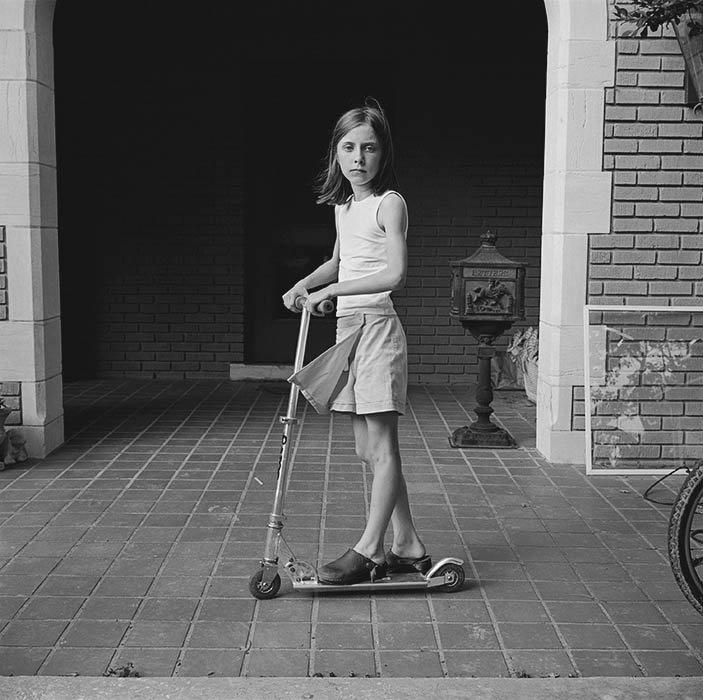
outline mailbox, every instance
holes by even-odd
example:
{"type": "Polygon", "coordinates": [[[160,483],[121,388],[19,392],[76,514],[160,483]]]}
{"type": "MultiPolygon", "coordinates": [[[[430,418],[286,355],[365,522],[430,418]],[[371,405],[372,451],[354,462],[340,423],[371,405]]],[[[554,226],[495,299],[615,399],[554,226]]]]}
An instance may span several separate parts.
{"type": "Polygon", "coordinates": [[[452,275],[450,316],[457,319],[471,332],[485,330],[490,334],[492,321],[498,331],[494,335],[494,339],[516,321],[524,319],[524,294],[526,265],[508,259],[499,252],[496,247],[497,236],[492,230],[486,230],[481,236],[482,244],[474,254],[464,259],[450,263],[452,275]]]}
{"type": "Polygon", "coordinates": [[[450,316],[458,320],[478,341],[478,363],[479,373],[476,394],[477,405],[474,409],[478,419],[469,426],[464,426],[455,430],[448,439],[452,447],[516,447],[517,443],[507,431],[491,421],[490,416],[493,411],[490,405],[493,399],[490,363],[495,353],[493,342],[516,321],[524,320],[524,296],[526,264],[510,260],[497,251],[496,244],[497,236],[492,230],[486,230],[481,236],[481,246],[474,254],[464,259],[450,262],[452,279],[451,286],[450,316]]]}

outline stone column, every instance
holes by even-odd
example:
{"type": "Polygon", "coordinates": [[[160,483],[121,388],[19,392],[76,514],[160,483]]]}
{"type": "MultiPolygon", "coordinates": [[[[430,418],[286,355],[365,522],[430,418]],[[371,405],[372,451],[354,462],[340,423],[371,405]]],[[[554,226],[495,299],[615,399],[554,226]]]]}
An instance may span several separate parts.
{"type": "Polygon", "coordinates": [[[52,25],[55,0],[1,0],[0,6],[0,161],[0,230],[4,229],[4,242],[0,242],[4,280],[0,303],[5,308],[0,314],[0,385],[19,387],[19,430],[25,439],[30,456],[43,457],[63,442],[63,423],[57,222],[52,25]]]}
{"type": "Polygon", "coordinates": [[[613,85],[615,74],[615,44],[608,40],[608,3],[604,0],[545,0],[549,29],[547,79],[540,311],[539,376],[537,402],[537,448],[552,462],[585,464],[585,437],[583,431],[572,431],[573,388],[584,384],[583,308],[587,300],[588,234],[610,232],[611,173],[603,171],[604,113],[605,87],[613,85]]]}

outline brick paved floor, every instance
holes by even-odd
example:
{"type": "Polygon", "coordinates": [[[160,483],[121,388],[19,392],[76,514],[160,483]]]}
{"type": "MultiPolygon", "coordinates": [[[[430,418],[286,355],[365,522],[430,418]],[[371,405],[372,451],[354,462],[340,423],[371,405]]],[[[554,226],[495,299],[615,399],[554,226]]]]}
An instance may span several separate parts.
{"type": "MultiPolygon", "coordinates": [[[[534,448],[534,409],[521,394],[496,393],[496,415],[522,443],[518,450],[456,450],[448,447],[448,432],[470,421],[472,403],[465,389],[412,387],[408,414],[401,422],[402,453],[416,521],[434,557],[454,555],[466,560],[467,583],[458,593],[305,596],[285,583],[278,599],[254,601],[246,583],[259,564],[272,498],[287,389],[280,383],[96,381],[69,384],[65,390],[67,443],[47,459],[0,472],[0,675],[96,675],[130,662],[145,676],[305,676],[314,674],[402,676],[703,675],[703,621],[678,592],[664,552],[668,507],[651,504],[639,495],[653,478],[586,477],[582,468],[547,463],[534,448]]],[[[362,526],[370,480],[355,459],[348,420],[321,416],[301,405],[302,420],[290,485],[285,534],[299,557],[318,562],[336,556],[353,542],[362,526]]],[[[669,501],[679,481],[668,480],[656,494],[669,501]]]]}

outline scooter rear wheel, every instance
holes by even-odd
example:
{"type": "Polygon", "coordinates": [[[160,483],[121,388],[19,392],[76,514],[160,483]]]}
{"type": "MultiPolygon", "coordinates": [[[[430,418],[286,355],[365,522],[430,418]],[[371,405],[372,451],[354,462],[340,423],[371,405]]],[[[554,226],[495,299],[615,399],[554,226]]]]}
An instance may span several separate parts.
{"type": "Polygon", "coordinates": [[[441,567],[435,574],[436,577],[445,576],[447,580],[443,585],[437,587],[437,591],[452,592],[461,589],[465,579],[465,572],[462,566],[453,563],[449,563],[441,567]]]}
{"type": "Polygon", "coordinates": [[[264,570],[260,569],[252,575],[249,581],[249,590],[253,597],[261,600],[265,600],[273,598],[277,595],[281,584],[280,574],[276,574],[270,583],[263,582],[263,578],[264,570]]]}

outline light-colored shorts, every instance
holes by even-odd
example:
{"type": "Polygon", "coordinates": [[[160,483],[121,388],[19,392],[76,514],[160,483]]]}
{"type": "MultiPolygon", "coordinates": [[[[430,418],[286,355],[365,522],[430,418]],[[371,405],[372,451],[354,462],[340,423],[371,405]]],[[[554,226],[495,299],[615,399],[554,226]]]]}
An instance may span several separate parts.
{"type": "Polygon", "coordinates": [[[330,411],[349,412],[360,415],[391,411],[404,414],[407,391],[407,345],[404,331],[396,314],[359,313],[338,318],[336,344],[291,377],[289,381],[296,383],[313,406],[321,414],[330,411]]]}
{"type": "Polygon", "coordinates": [[[359,415],[391,411],[395,411],[401,414],[405,412],[407,388],[407,342],[403,328],[396,314],[379,315],[367,313],[359,313],[353,315],[339,317],[337,321],[337,342],[340,342],[362,324],[361,331],[355,350],[351,356],[347,380],[334,398],[330,407],[332,411],[351,412],[359,415]]]}

